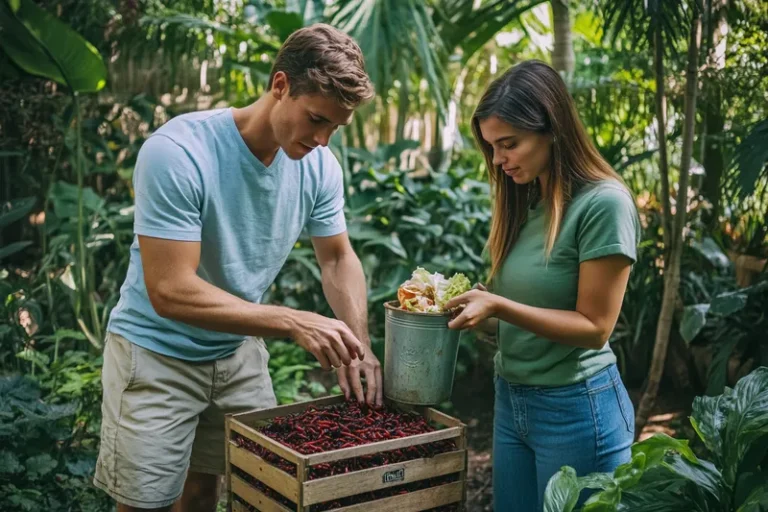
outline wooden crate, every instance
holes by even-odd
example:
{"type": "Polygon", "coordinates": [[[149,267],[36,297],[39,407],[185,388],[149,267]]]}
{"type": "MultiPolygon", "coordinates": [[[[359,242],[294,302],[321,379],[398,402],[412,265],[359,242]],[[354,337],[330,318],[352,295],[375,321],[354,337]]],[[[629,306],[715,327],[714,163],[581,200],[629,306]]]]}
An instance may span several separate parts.
{"type": "MultiPolygon", "coordinates": [[[[235,496],[263,512],[308,512],[311,505],[326,502],[435,477],[456,476],[456,481],[332,510],[336,512],[401,512],[420,511],[455,503],[463,511],[466,497],[466,481],[467,459],[465,424],[432,408],[416,407],[408,409],[439,425],[439,430],[407,437],[381,441],[309,455],[302,454],[260,433],[253,427],[270,419],[303,411],[311,406],[320,407],[344,403],[344,396],[335,396],[291,405],[226,416],[226,449],[227,465],[226,474],[228,509],[233,512],[246,512],[247,508],[234,499],[235,496]],[[316,465],[445,440],[453,440],[457,449],[427,458],[422,458],[310,480],[309,469],[316,465]],[[247,449],[239,447],[233,439],[237,433],[297,466],[297,476],[291,475],[272,465],[247,449]],[[297,505],[291,508],[271,498],[235,474],[235,467],[297,505]]],[[[396,404],[388,403],[392,407],[404,409],[396,404]]]]}

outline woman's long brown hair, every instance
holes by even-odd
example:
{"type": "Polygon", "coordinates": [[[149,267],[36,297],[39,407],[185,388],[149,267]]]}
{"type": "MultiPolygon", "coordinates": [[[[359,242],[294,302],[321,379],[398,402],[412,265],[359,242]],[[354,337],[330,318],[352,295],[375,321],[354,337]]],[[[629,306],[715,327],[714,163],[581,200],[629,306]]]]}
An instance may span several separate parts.
{"type": "Polygon", "coordinates": [[[537,181],[519,186],[497,166],[493,165],[493,149],[483,138],[479,126],[480,121],[494,116],[518,129],[552,135],[552,141],[547,189],[543,191],[548,220],[545,250],[545,257],[549,258],[568,204],[574,192],[585,183],[611,179],[623,183],[620,177],[600,154],[589,138],[577,114],[574,103],[563,80],[557,72],[544,62],[532,60],[515,65],[489,85],[472,117],[472,132],[485,157],[493,192],[493,210],[488,248],[491,259],[490,282],[499,271],[527,218],[531,197],[539,193],[537,181]]]}

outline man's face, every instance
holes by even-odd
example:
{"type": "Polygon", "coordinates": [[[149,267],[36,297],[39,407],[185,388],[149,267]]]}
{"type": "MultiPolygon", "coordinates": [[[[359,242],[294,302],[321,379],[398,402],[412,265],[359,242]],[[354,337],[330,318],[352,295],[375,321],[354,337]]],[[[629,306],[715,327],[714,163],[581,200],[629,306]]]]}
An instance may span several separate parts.
{"type": "Polygon", "coordinates": [[[272,92],[278,100],[277,104],[272,112],[271,121],[274,135],[278,143],[289,158],[296,160],[303,158],[318,145],[327,146],[330,139],[339,126],[346,125],[351,121],[353,110],[342,108],[335,99],[316,94],[291,97],[288,92],[287,82],[284,74],[279,73],[274,78],[272,92]]]}

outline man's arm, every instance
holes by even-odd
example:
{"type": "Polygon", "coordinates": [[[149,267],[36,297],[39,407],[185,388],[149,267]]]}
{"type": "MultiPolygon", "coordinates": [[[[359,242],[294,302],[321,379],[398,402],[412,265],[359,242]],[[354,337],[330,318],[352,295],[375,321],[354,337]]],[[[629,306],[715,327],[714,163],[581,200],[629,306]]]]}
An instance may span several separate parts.
{"type": "Polygon", "coordinates": [[[353,360],[350,369],[338,369],[339,384],[346,397],[350,397],[350,392],[354,392],[359,402],[363,402],[363,392],[360,374],[365,375],[367,387],[366,400],[370,405],[383,405],[383,394],[381,365],[370,349],[370,341],[367,324],[367,288],[362,266],[349,241],[348,234],[344,233],[327,237],[313,237],[312,241],[321,270],[323,291],[335,315],[349,326],[354,334],[365,344],[366,357],[359,365],[353,360]]]}
{"type": "Polygon", "coordinates": [[[312,241],[321,270],[323,291],[336,317],[345,322],[356,336],[366,344],[370,345],[367,322],[367,291],[365,277],[362,266],[349,241],[347,232],[338,235],[327,237],[313,237],[312,241]]]}
{"type": "Polygon", "coordinates": [[[197,275],[200,256],[200,242],[192,242],[168,240],[139,235],[139,240],[145,283],[152,306],[159,315],[209,330],[253,336],[278,337],[291,337],[301,346],[313,354],[324,369],[350,363],[354,357],[364,357],[365,352],[361,343],[343,322],[327,318],[317,314],[278,306],[254,304],[241,299],[207,282],[197,275]]]}

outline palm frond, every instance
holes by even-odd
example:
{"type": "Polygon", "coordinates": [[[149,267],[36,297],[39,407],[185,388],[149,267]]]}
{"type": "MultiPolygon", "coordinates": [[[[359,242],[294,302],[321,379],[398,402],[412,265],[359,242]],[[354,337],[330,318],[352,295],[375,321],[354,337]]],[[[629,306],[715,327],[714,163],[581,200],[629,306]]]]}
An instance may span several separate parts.
{"type": "Polygon", "coordinates": [[[330,18],[332,24],[351,35],[357,40],[365,56],[366,66],[379,94],[384,94],[394,86],[394,66],[398,61],[406,62],[408,74],[421,73],[427,82],[439,113],[443,114],[446,110],[448,83],[442,64],[446,59],[445,47],[426,5],[422,2],[414,0],[340,0],[330,18]]]}

